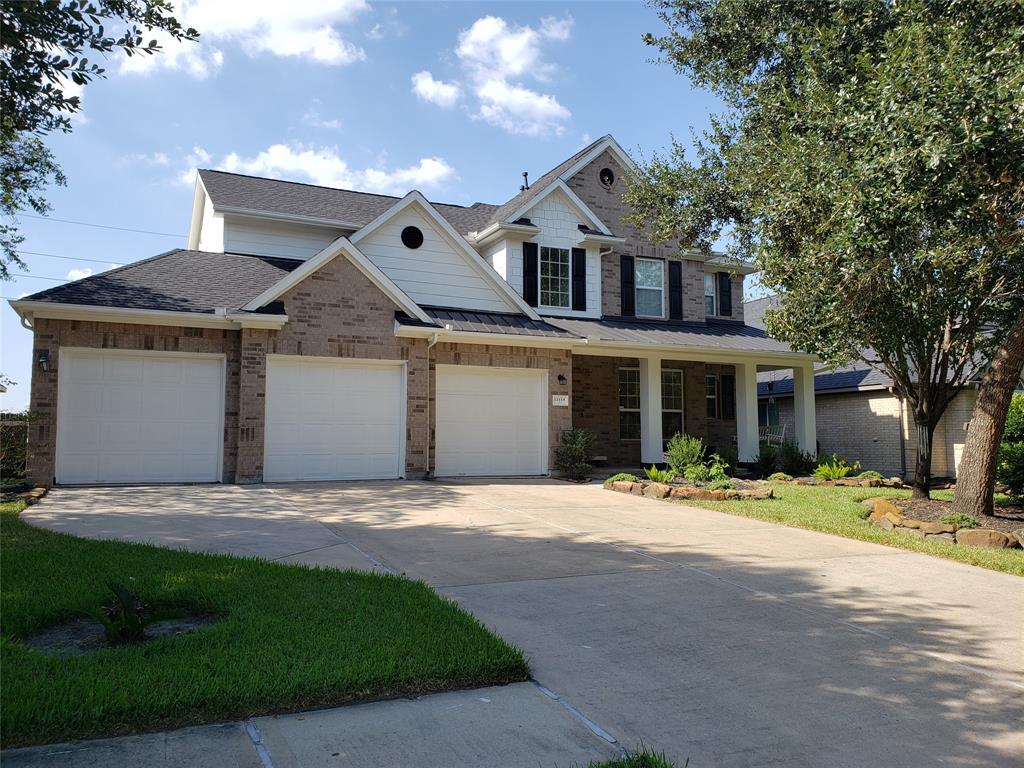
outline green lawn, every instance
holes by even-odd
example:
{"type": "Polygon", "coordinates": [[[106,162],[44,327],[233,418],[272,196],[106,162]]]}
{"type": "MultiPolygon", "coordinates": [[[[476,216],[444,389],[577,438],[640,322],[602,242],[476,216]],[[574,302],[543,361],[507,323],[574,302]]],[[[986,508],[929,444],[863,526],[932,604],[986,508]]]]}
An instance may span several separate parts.
{"type": "Polygon", "coordinates": [[[529,674],[523,653],[486,630],[475,618],[422,583],[404,578],[270,563],[252,559],[181,552],[146,545],[88,540],[33,528],[18,519],[21,503],[0,504],[0,664],[2,668],[0,739],[3,747],[110,735],[368,699],[522,680],[529,674]],[[108,578],[128,583],[149,603],[162,608],[187,608],[220,616],[219,622],[188,635],[62,659],[29,649],[15,639],[109,602],[108,578]]]}
{"type": "MultiPolygon", "coordinates": [[[[591,762],[588,768],[676,768],[675,764],[668,761],[663,755],[644,749],[637,753],[621,759],[598,763],[591,762]]],[[[688,759],[682,768],[686,767],[689,763],[688,759]]]]}
{"type": "MultiPolygon", "coordinates": [[[[776,499],[706,502],[686,500],[686,504],[729,513],[896,547],[925,553],[1024,577],[1024,549],[1010,550],[963,546],[940,540],[923,540],[873,526],[863,519],[867,510],[859,503],[865,499],[878,496],[909,498],[910,491],[875,488],[823,487],[773,484],[776,499]]],[[[951,498],[950,491],[933,492],[934,498],[951,498]]]]}

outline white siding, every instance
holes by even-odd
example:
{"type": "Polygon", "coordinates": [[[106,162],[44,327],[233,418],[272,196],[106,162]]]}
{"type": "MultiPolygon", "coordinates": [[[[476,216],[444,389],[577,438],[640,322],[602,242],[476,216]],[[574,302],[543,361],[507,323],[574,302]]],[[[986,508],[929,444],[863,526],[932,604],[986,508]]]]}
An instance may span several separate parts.
{"type": "MultiPolygon", "coordinates": [[[[562,192],[556,190],[524,214],[533,224],[541,229],[541,233],[530,240],[541,246],[564,248],[576,248],[583,237],[577,226],[589,223],[586,218],[562,192]]],[[[587,310],[582,312],[565,309],[538,307],[538,313],[554,316],[599,318],[601,314],[601,260],[598,248],[587,248],[587,310]]],[[[506,241],[505,254],[505,272],[499,271],[510,285],[522,296],[523,290],[523,266],[522,243],[506,241]]]]}
{"type": "Polygon", "coordinates": [[[502,295],[468,260],[475,257],[458,250],[445,233],[415,206],[409,206],[357,243],[357,247],[418,304],[504,312],[520,311],[509,298],[502,295]],[[400,233],[407,226],[419,227],[425,239],[420,248],[410,249],[401,242],[400,233]]]}
{"type": "Polygon", "coordinates": [[[215,213],[209,196],[204,194],[204,203],[198,242],[198,250],[219,253],[224,253],[224,219],[222,214],[215,213]]]}
{"type": "Polygon", "coordinates": [[[315,255],[334,240],[347,232],[343,230],[313,225],[296,224],[265,219],[228,215],[224,217],[223,230],[223,252],[279,257],[305,260],[315,255]]]}
{"type": "Polygon", "coordinates": [[[506,240],[501,240],[483,249],[482,256],[487,262],[503,279],[508,280],[508,264],[506,254],[506,240]]]}

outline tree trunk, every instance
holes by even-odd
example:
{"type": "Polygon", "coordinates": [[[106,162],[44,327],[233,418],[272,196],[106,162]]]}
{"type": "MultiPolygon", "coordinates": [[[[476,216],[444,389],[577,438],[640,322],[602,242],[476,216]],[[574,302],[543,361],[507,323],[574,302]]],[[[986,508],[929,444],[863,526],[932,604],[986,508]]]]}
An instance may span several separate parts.
{"type": "Polygon", "coordinates": [[[932,453],[932,442],[935,426],[929,414],[916,410],[914,416],[917,429],[917,444],[915,472],[912,488],[912,499],[930,499],[930,492],[932,453]]]}
{"type": "Polygon", "coordinates": [[[992,515],[997,456],[1010,402],[1024,367],[1024,314],[1022,314],[994,356],[992,363],[982,380],[969,426],[958,473],[952,508],[953,512],[977,516],[992,515]]]}

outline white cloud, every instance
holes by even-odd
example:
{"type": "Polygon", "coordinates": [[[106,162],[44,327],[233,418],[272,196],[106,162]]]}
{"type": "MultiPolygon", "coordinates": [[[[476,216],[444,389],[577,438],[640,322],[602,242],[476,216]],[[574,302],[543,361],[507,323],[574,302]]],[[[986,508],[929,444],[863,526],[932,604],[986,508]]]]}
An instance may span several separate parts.
{"type": "MultiPolygon", "coordinates": [[[[370,168],[353,168],[339,153],[336,147],[321,147],[298,144],[275,144],[253,156],[246,157],[236,153],[230,153],[213,166],[225,171],[313,183],[319,185],[391,194],[404,194],[413,188],[436,188],[458,177],[455,171],[442,157],[421,158],[416,164],[403,168],[387,168],[383,161],[370,168]]],[[[209,164],[209,154],[197,146],[186,159],[188,169],[178,176],[181,181],[191,183],[195,176],[194,158],[205,155],[204,164],[209,164]]]]}
{"type": "Polygon", "coordinates": [[[109,263],[108,268],[110,270],[117,269],[125,265],[122,264],[116,263],[109,263]]]}
{"type": "Polygon", "coordinates": [[[341,128],[341,120],[334,118],[323,118],[320,112],[320,106],[323,104],[319,98],[313,98],[311,107],[302,115],[301,121],[304,125],[315,128],[322,129],[336,130],[341,128]]]}
{"type": "Polygon", "coordinates": [[[381,23],[377,23],[366,33],[367,37],[372,40],[381,40],[387,35],[384,27],[381,23]]]}
{"type": "Polygon", "coordinates": [[[160,68],[184,70],[196,78],[203,78],[215,72],[223,64],[223,54],[217,44],[236,43],[251,56],[267,54],[283,57],[301,57],[321,64],[341,66],[365,59],[365,51],[341,37],[336,27],[350,21],[369,8],[366,0],[292,0],[283,3],[278,0],[246,0],[244,5],[223,0],[183,0],[178,13],[179,21],[200,31],[198,42],[178,42],[159,32],[153,34],[164,50],[152,56],[122,57],[121,72],[148,73],[160,68]]]}
{"type": "Polygon", "coordinates": [[[86,267],[88,268],[74,269],[70,270],[67,274],[67,278],[73,281],[82,279],[91,276],[93,273],[93,269],[86,267]]]}
{"type": "Polygon", "coordinates": [[[209,166],[212,162],[212,155],[200,146],[194,146],[192,150],[184,159],[185,170],[178,174],[177,179],[182,183],[190,186],[194,184],[196,177],[196,169],[202,166],[209,166]]]}
{"type": "Polygon", "coordinates": [[[151,154],[139,153],[131,153],[123,158],[123,162],[133,164],[144,164],[165,167],[170,164],[170,158],[165,152],[155,152],[151,154]]]}
{"type": "MultiPolygon", "coordinates": [[[[570,37],[574,21],[569,15],[563,18],[544,17],[537,27],[513,25],[498,16],[486,16],[478,19],[467,29],[460,32],[455,54],[477,104],[474,116],[511,133],[535,136],[562,134],[572,113],[551,94],[538,92],[524,83],[528,80],[549,83],[557,69],[544,58],[543,45],[549,42],[564,42],[570,37]]],[[[459,83],[434,80],[430,72],[422,71],[413,76],[413,91],[420,98],[447,108],[453,106],[461,90],[459,83]]]]}
{"type": "Polygon", "coordinates": [[[420,99],[444,108],[452,108],[457,102],[461,94],[461,90],[458,84],[435,80],[429,71],[424,70],[413,75],[411,79],[413,93],[420,99]]]}

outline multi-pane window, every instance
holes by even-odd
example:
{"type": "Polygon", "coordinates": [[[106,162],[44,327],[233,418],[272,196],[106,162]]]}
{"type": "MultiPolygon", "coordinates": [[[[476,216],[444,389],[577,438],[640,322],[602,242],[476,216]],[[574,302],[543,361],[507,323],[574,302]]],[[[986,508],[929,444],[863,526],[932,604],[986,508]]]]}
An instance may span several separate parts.
{"type": "Polygon", "coordinates": [[[714,274],[708,273],[704,273],[704,292],[705,312],[707,316],[715,316],[717,312],[716,279],[714,274]]]}
{"type": "Polygon", "coordinates": [[[683,383],[681,370],[666,369],[661,371],[662,399],[662,431],[663,437],[666,442],[675,434],[683,432],[683,383]]]}
{"type": "Polygon", "coordinates": [[[773,398],[759,402],[759,427],[770,427],[779,425],[779,409],[777,401],[773,398]]]}
{"type": "Polygon", "coordinates": [[[540,247],[539,269],[539,277],[540,283],[539,300],[540,306],[549,307],[568,308],[570,304],[570,253],[568,249],[552,248],[544,246],[540,247]]]}
{"type": "Polygon", "coordinates": [[[663,317],[664,313],[663,305],[664,283],[664,262],[660,260],[637,258],[635,262],[635,282],[636,312],[637,316],[658,317],[663,317]]]}
{"type": "Polygon", "coordinates": [[[633,368],[619,368],[619,422],[620,440],[639,440],[641,435],[640,426],[640,380],[639,369],[633,368]]]}
{"type": "Polygon", "coordinates": [[[719,418],[718,393],[718,375],[710,374],[705,376],[706,408],[706,414],[707,418],[719,418]]]}

